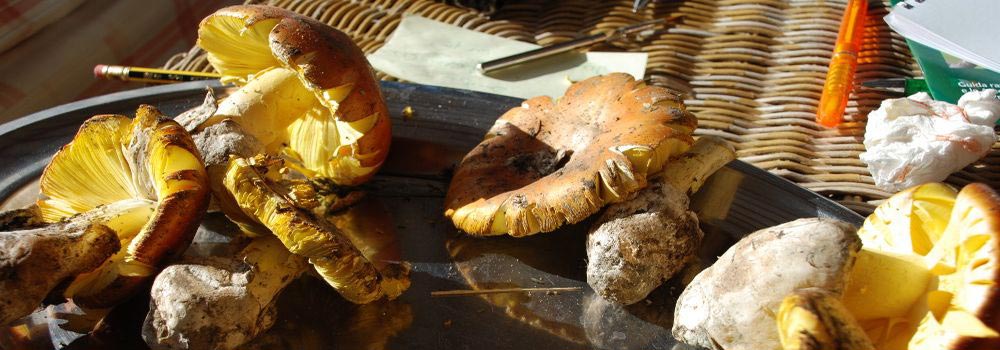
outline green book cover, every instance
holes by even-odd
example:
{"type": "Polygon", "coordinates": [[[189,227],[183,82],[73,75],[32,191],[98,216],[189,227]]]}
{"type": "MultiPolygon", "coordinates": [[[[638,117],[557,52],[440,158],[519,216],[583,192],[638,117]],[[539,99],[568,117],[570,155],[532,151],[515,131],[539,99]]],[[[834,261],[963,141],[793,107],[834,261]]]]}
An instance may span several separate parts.
{"type": "MultiPolygon", "coordinates": [[[[988,69],[977,66],[950,55],[911,40],[907,39],[907,43],[912,53],[923,73],[932,97],[936,100],[952,103],[957,103],[958,99],[966,92],[990,88],[1000,90],[1000,73],[994,72],[988,69]]],[[[892,6],[902,0],[891,0],[892,6]]]]}

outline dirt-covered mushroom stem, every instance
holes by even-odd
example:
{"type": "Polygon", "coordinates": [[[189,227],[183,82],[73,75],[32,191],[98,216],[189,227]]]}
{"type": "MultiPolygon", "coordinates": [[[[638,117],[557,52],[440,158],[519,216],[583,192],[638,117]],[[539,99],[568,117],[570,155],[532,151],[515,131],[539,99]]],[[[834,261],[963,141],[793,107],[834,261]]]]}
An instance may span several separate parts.
{"type": "Polygon", "coordinates": [[[723,139],[705,136],[697,140],[690,150],[666,164],[662,173],[650,180],[650,186],[639,191],[635,198],[610,205],[592,226],[587,241],[587,282],[601,296],[611,301],[628,305],[642,300],[653,290],[681,270],[691,258],[695,257],[703,235],[698,225],[697,215],[689,210],[689,193],[696,191],[711,174],[735,158],[735,149],[723,139]]]}
{"type": "Polygon", "coordinates": [[[697,275],[681,294],[675,308],[672,333],[679,341],[711,349],[746,350],[776,349],[780,347],[774,316],[785,296],[797,289],[812,287],[842,293],[861,245],[853,226],[836,220],[815,218],[798,220],[755,232],[742,239],[725,252],[714,264],[697,275]]]}
{"type": "Polygon", "coordinates": [[[166,268],[156,279],[151,290],[150,309],[143,327],[143,338],[152,349],[234,349],[253,339],[271,327],[276,318],[275,302],[280,292],[297,277],[308,269],[307,259],[290,253],[275,237],[258,237],[235,254],[226,256],[215,256],[195,261],[189,261],[166,268]]]}
{"type": "Polygon", "coordinates": [[[120,248],[118,238],[115,232],[106,226],[91,223],[87,220],[74,220],[37,228],[0,232],[0,327],[29,314],[40,306],[43,300],[61,283],[67,279],[96,268],[120,248]]]}

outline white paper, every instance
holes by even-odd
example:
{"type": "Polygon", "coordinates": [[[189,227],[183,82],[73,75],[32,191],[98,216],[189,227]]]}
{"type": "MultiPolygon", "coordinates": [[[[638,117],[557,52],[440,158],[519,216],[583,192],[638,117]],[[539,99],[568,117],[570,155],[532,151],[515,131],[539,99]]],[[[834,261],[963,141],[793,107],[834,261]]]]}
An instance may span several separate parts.
{"type": "Polygon", "coordinates": [[[545,95],[555,98],[559,98],[572,82],[613,72],[625,72],[639,79],[643,78],[647,57],[647,53],[621,53],[589,52],[585,54],[568,53],[518,67],[514,67],[486,76],[477,72],[476,65],[483,62],[535,49],[541,46],[478,32],[415,16],[406,16],[383,47],[367,57],[369,62],[377,69],[390,75],[416,83],[479,91],[523,98],[545,95]]]}
{"type": "Polygon", "coordinates": [[[987,89],[982,91],[974,91],[964,94],[956,105],[932,100],[927,93],[918,93],[906,98],[884,100],[878,110],[869,113],[864,142],[867,151],[859,156],[866,163],[878,188],[893,192],[925,183],[942,181],[952,174],[986,155],[997,140],[993,127],[1000,115],[1000,101],[996,97],[996,90],[987,89]]]}

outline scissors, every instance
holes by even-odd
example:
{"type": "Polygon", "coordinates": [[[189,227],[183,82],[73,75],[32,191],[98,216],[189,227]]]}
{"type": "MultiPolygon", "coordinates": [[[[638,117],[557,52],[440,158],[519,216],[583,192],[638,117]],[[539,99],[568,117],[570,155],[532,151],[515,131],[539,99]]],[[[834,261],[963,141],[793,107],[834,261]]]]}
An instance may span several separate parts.
{"type": "Polygon", "coordinates": [[[528,62],[593,45],[600,42],[606,42],[622,38],[629,35],[655,29],[666,24],[674,23],[683,16],[677,15],[669,17],[650,20],[619,28],[612,32],[599,33],[517,54],[480,63],[476,66],[477,71],[484,74],[514,66],[520,65],[528,62]]]}

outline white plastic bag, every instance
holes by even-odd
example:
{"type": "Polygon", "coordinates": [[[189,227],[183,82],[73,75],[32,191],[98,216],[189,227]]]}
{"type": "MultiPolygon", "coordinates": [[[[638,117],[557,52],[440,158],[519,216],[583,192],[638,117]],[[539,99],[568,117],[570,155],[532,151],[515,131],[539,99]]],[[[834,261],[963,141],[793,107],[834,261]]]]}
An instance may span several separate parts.
{"type": "Polygon", "coordinates": [[[879,109],[869,113],[865,136],[866,152],[859,156],[867,164],[878,188],[892,192],[899,191],[919,184],[942,181],[950,175],[986,155],[997,140],[993,127],[1000,115],[1000,101],[996,97],[996,90],[971,91],[962,96],[957,105],[932,100],[927,93],[918,93],[908,97],[883,101],[879,109]]]}

